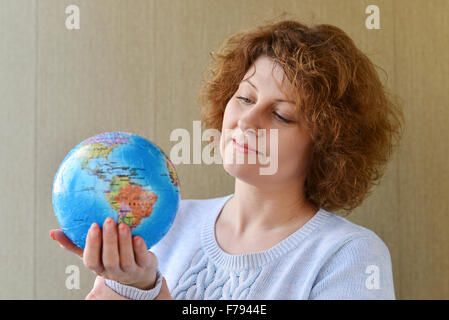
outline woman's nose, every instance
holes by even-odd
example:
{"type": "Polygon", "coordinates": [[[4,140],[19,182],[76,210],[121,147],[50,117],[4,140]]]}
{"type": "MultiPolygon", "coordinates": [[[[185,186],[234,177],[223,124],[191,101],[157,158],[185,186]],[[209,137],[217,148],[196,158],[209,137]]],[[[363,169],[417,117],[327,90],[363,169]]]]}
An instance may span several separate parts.
{"type": "Polygon", "coordinates": [[[251,125],[244,119],[239,119],[238,122],[238,127],[242,133],[243,133],[248,136],[259,137],[263,136],[264,132],[264,128],[262,128],[256,125],[251,125]]]}
{"type": "Polygon", "coordinates": [[[262,127],[261,126],[262,118],[259,112],[254,108],[244,113],[243,113],[238,121],[238,126],[241,131],[246,133],[247,135],[260,136],[262,127]]]}
{"type": "Polygon", "coordinates": [[[257,130],[248,125],[246,121],[241,119],[239,119],[238,122],[238,127],[240,130],[242,132],[248,135],[254,135],[254,137],[257,130]]]}

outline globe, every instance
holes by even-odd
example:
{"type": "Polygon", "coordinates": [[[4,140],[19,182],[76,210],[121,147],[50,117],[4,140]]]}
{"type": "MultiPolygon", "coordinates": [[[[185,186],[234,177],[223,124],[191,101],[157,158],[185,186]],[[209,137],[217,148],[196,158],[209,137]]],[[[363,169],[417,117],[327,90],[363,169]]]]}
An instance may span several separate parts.
{"type": "Polygon", "coordinates": [[[168,231],[173,223],[177,212],[180,199],[180,184],[174,165],[161,149],[157,145],[138,135],[124,132],[105,132],[89,138],[80,143],[68,153],[58,168],[53,182],[52,201],[55,215],[62,230],[72,242],[80,248],[84,248],[87,233],[91,225],[95,222],[102,226],[107,217],[112,217],[117,224],[124,223],[130,227],[132,236],[141,236],[149,249],[156,244],[168,231]]]}

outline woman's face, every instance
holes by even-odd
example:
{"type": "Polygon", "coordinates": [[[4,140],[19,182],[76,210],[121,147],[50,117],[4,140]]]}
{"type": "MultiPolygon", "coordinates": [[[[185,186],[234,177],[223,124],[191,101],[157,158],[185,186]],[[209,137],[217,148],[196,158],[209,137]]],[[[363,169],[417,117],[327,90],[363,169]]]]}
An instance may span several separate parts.
{"type": "Polygon", "coordinates": [[[279,90],[285,75],[281,67],[274,64],[273,60],[266,56],[260,56],[250,68],[240,83],[238,88],[227,104],[224,115],[220,144],[220,149],[225,170],[233,176],[250,184],[276,188],[281,184],[290,183],[304,183],[312,141],[306,131],[301,125],[300,118],[295,112],[294,96],[290,94],[291,85],[286,77],[283,81],[284,91],[279,90]],[[247,149],[238,145],[247,145],[247,149]]]}

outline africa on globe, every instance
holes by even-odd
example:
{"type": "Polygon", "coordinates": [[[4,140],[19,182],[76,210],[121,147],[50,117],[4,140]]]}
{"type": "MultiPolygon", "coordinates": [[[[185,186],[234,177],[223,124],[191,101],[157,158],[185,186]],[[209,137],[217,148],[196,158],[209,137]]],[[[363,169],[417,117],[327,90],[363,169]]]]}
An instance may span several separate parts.
{"type": "Polygon", "coordinates": [[[87,233],[91,225],[95,222],[102,226],[107,217],[111,217],[118,223],[126,223],[130,228],[133,236],[141,236],[149,249],[156,244],[167,233],[174,221],[178,209],[180,197],[180,184],[174,165],[166,155],[157,145],[138,135],[124,132],[105,132],[89,138],[81,142],[67,154],[56,173],[53,184],[52,197],[54,212],[63,232],[80,248],[84,248],[87,233]]]}

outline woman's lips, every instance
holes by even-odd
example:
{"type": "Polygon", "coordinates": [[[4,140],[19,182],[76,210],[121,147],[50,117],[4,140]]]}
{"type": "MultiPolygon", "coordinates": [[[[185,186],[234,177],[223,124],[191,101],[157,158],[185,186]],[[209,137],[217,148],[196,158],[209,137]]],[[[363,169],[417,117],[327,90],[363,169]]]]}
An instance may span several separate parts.
{"type": "Polygon", "coordinates": [[[249,153],[253,153],[257,154],[260,153],[256,150],[252,149],[248,147],[248,144],[243,144],[243,145],[238,143],[234,138],[233,140],[233,144],[235,148],[236,149],[241,152],[246,154],[249,153]]]}

